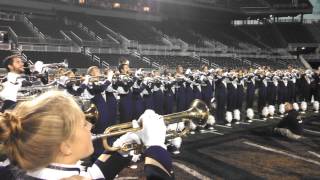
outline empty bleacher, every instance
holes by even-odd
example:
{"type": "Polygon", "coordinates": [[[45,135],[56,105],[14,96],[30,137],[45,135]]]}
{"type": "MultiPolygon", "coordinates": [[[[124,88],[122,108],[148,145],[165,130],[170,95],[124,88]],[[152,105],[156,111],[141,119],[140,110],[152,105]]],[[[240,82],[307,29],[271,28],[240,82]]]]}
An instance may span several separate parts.
{"type": "Polygon", "coordinates": [[[134,40],[137,41],[142,44],[154,44],[163,45],[162,38],[158,33],[157,33],[149,26],[144,22],[130,19],[126,19],[109,17],[105,17],[99,19],[104,25],[116,32],[119,33],[124,36],[130,40],[134,40]]]}
{"type": "Polygon", "coordinates": [[[167,56],[153,55],[149,55],[145,57],[149,58],[152,62],[155,62],[161,65],[164,65],[169,67],[170,68],[174,68],[178,65],[181,65],[186,68],[198,68],[203,64],[198,60],[188,56],[167,56]]]}
{"type": "Polygon", "coordinates": [[[275,59],[261,58],[244,58],[247,60],[252,61],[250,62],[255,63],[261,66],[264,66],[269,67],[274,69],[278,69],[287,68],[287,65],[282,63],[281,63],[275,59]]]}
{"type": "Polygon", "coordinates": [[[128,59],[130,63],[130,67],[133,68],[150,68],[150,64],[147,63],[136,57],[132,55],[126,54],[93,54],[97,56],[101,59],[101,60],[107,62],[110,66],[115,67],[116,67],[120,64],[119,63],[120,58],[124,58],[128,59]]]}
{"type": "Polygon", "coordinates": [[[5,26],[12,27],[10,28],[14,30],[13,31],[18,35],[16,36],[27,37],[33,37],[35,36],[31,30],[29,30],[29,28],[23,23],[25,22],[17,21],[12,21],[0,20],[0,26],[5,26]]]}
{"type": "Polygon", "coordinates": [[[220,67],[228,68],[233,69],[246,68],[250,67],[250,65],[240,60],[232,58],[233,57],[200,57],[209,61],[210,64],[214,63],[220,67]]]}
{"type": "Polygon", "coordinates": [[[278,23],[280,24],[276,24],[276,25],[283,36],[288,43],[315,43],[315,41],[311,33],[307,29],[306,27],[299,23],[278,23]]]}
{"type": "Polygon", "coordinates": [[[281,38],[283,37],[277,35],[276,29],[274,28],[272,24],[267,24],[269,25],[248,25],[236,27],[239,28],[241,30],[248,32],[251,36],[255,38],[255,40],[260,41],[265,44],[273,48],[284,48],[288,45],[286,43],[282,42],[280,38],[281,38]]]}
{"type": "Polygon", "coordinates": [[[64,19],[39,19],[33,18],[35,19],[31,19],[31,21],[40,31],[41,32],[48,36],[48,38],[61,39],[65,39],[63,35],[62,35],[60,31],[62,30],[64,32],[73,32],[77,36],[83,40],[85,40],[92,41],[97,40],[90,36],[85,32],[80,29],[77,22],[70,21],[66,21],[69,23],[66,23],[64,19]]]}
{"type": "Polygon", "coordinates": [[[195,45],[199,47],[204,47],[203,41],[200,35],[192,31],[185,23],[181,22],[180,23],[176,21],[164,21],[160,23],[152,23],[152,25],[163,33],[173,38],[178,38],[182,40],[190,45],[195,45]]]}

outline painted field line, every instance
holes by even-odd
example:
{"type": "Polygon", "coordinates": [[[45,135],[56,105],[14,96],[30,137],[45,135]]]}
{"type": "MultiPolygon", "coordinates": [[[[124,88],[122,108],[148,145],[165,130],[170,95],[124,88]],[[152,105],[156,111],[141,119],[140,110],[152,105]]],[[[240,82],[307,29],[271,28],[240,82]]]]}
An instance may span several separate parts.
{"type": "Polygon", "coordinates": [[[177,162],[173,162],[173,165],[184,171],[188,174],[192,175],[192,176],[197,178],[201,180],[210,180],[213,178],[210,178],[193,169],[181,163],[177,162]]]}
{"type": "Polygon", "coordinates": [[[302,160],[307,162],[312,163],[316,165],[320,166],[320,162],[307,158],[306,158],[296,155],[279,150],[264,146],[257,144],[247,141],[243,142],[243,143],[248,145],[251,146],[255,147],[268,151],[283,155],[296,159],[302,160]]]}

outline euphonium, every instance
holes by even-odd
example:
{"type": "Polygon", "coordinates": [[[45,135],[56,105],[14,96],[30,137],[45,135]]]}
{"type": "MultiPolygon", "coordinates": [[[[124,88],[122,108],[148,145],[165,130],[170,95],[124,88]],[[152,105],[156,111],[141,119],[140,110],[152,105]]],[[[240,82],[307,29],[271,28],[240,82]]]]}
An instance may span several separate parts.
{"type": "MultiPolygon", "coordinates": [[[[188,110],[180,112],[170,114],[166,115],[163,116],[165,123],[168,124],[179,122],[184,122],[191,119],[196,125],[204,127],[206,124],[209,113],[209,109],[206,104],[202,101],[198,99],[197,99],[192,102],[190,107],[188,110]]],[[[127,122],[129,123],[124,123],[112,126],[106,128],[103,134],[93,135],[91,140],[102,139],[103,145],[106,150],[111,151],[126,151],[133,150],[138,148],[138,145],[134,144],[127,144],[122,147],[113,147],[108,144],[107,139],[109,137],[122,135],[129,132],[134,132],[138,131],[142,129],[141,126],[137,128],[133,128],[131,122],[127,122]]]]}

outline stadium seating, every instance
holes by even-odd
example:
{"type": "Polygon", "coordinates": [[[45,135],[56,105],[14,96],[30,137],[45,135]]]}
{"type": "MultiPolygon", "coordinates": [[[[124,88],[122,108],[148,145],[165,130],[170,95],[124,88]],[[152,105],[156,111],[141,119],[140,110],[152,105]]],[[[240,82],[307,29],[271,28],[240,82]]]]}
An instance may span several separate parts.
{"type": "Polygon", "coordinates": [[[97,56],[101,59],[101,60],[106,62],[112,67],[117,67],[119,64],[119,60],[122,58],[128,59],[130,63],[130,67],[135,68],[150,68],[150,65],[147,63],[138,58],[131,55],[125,54],[93,54],[97,56]]]}
{"type": "Polygon", "coordinates": [[[171,68],[175,68],[177,65],[181,65],[185,68],[198,68],[204,63],[202,63],[198,60],[188,56],[165,56],[153,55],[149,55],[145,57],[149,58],[152,62],[155,62],[161,65],[167,66],[171,68]]]}
{"type": "Polygon", "coordinates": [[[23,22],[19,21],[10,21],[0,20],[0,26],[8,26],[12,28],[13,30],[17,35],[17,36],[28,37],[32,37],[36,36],[32,33],[32,31],[28,29],[28,28],[23,22]]]}
{"type": "Polygon", "coordinates": [[[162,38],[159,34],[158,34],[149,26],[145,23],[141,21],[126,19],[109,17],[105,17],[99,19],[102,23],[116,32],[117,32],[126,37],[130,40],[134,40],[139,42],[142,44],[156,44],[163,45],[162,38]]]}
{"type": "Polygon", "coordinates": [[[307,29],[306,27],[299,23],[278,23],[280,24],[276,24],[276,25],[283,36],[288,43],[315,43],[315,41],[311,34],[307,29]]]}
{"type": "Polygon", "coordinates": [[[240,60],[235,59],[230,57],[200,57],[209,61],[210,64],[214,63],[215,64],[219,66],[221,68],[228,68],[232,69],[235,68],[235,69],[242,68],[246,68],[250,67],[250,65],[240,60]]]}

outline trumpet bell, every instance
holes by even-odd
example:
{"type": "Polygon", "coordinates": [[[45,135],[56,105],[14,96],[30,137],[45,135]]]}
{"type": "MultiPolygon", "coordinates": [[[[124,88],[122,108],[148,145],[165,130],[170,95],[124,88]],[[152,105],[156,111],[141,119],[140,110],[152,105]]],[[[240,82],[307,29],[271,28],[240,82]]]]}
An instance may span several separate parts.
{"type": "Polygon", "coordinates": [[[209,115],[209,109],[205,102],[201,101],[203,100],[195,99],[191,104],[189,109],[185,111],[180,112],[167,115],[164,115],[164,119],[166,123],[170,123],[181,122],[182,119],[189,119],[193,121],[193,123],[197,125],[198,126],[203,127],[207,124],[207,120],[209,115]]]}
{"type": "Polygon", "coordinates": [[[89,108],[86,110],[84,112],[86,120],[90,122],[91,124],[95,124],[98,121],[99,115],[97,107],[93,104],[91,104],[89,108]]]}

